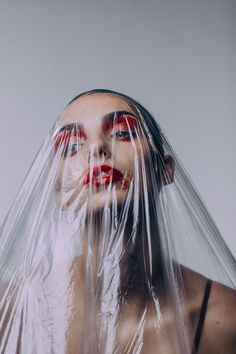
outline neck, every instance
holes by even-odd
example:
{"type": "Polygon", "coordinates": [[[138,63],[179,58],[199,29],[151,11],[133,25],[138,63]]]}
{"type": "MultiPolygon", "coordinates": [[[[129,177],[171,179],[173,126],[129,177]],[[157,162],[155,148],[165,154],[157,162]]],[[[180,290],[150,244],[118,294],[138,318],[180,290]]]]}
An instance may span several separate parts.
{"type": "Polygon", "coordinates": [[[80,280],[84,282],[84,286],[88,286],[93,289],[97,295],[101,292],[108,277],[114,277],[118,278],[116,285],[120,289],[116,289],[122,298],[124,296],[133,297],[139,295],[147,296],[154,292],[159,294],[163,292],[164,286],[164,282],[162,260],[160,249],[160,242],[157,223],[155,215],[150,215],[152,235],[150,235],[150,243],[148,242],[147,229],[146,224],[139,215],[139,220],[135,229],[135,225],[132,208],[125,219],[121,209],[117,212],[118,217],[114,219],[114,215],[111,209],[105,216],[104,212],[88,214],[85,226],[83,240],[83,254],[79,257],[80,271],[81,273],[80,280]]]}

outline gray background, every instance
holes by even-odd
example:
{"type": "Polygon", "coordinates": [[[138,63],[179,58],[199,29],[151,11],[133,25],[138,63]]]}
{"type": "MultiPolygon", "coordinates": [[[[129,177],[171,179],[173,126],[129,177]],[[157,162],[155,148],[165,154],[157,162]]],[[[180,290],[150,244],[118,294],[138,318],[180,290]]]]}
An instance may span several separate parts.
{"type": "Polygon", "coordinates": [[[140,101],[157,117],[163,129],[196,185],[232,252],[236,256],[236,158],[235,120],[236,106],[235,92],[236,84],[236,0],[230,0],[145,0],[87,1],[71,0],[1,0],[0,5],[0,117],[1,121],[0,138],[1,145],[0,154],[1,177],[0,190],[0,223],[4,218],[41,143],[60,112],[69,100],[82,91],[98,87],[108,88],[124,92],[140,101]]]}

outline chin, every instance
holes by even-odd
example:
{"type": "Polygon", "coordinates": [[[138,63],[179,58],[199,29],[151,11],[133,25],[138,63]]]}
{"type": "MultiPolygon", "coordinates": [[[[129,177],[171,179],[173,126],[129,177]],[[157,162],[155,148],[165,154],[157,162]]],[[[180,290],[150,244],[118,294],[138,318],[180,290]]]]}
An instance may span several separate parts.
{"type": "Polygon", "coordinates": [[[87,211],[92,213],[96,213],[103,212],[106,208],[115,207],[115,205],[120,208],[123,204],[124,206],[127,199],[128,191],[128,190],[117,189],[113,189],[111,190],[105,190],[97,192],[95,192],[88,197],[87,211]]]}
{"type": "Polygon", "coordinates": [[[56,202],[58,209],[61,209],[64,213],[74,214],[74,216],[78,216],[82,210],[89,216],[96,215],[100,217],[102,213],[108,209],[108,208],[114,210],[115,206],[117,206],[117,212],[122,211],[127,201],[128,194],[129,192],[129,188],[123,189],[121,185],[115,185],[98,190],[94,188],[90,191],[86,188],[80,189],[77,193],[66,193],[64,194],[60,192],[56,193],[56,202]]]}

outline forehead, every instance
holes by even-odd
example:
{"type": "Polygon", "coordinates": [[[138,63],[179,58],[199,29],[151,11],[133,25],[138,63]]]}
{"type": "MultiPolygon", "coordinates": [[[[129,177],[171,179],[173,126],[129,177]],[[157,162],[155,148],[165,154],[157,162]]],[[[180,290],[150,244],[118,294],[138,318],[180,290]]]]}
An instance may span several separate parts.
{"type": "Polygon", "coordinates": [[[127,102],[121,97],[110,94],[90,94],[92,95],[83,96],[79,98],[66,108],[60,119],[59,124],[61,125],[80,122],[83,123],[90,121],[93,122],[97,119],[101,119],[109,113],[124,110],[135,114],[134,108],[127,102]]]}

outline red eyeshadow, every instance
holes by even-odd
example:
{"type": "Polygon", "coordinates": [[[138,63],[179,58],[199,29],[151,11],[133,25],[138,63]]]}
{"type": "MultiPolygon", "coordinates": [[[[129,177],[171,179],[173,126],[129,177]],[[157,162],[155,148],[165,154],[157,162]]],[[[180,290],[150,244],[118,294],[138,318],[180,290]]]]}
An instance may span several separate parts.
{"type": "Polygon", "coordinates": [[[87,137],[85,133],[81,130],[77,130],[73,129],[74,130],[65,130],[57,135],[56,139],[55,140],[55,151],[57,151],[63,144],[63,148],[66,149],[69,145],[71,143],[75,144],[79,143],[80,140],[86,140],[87,137]]]}
{"type": "Polygon", "coordinates": [[[137,129],[138,127],[138,123],[136,118],[131,115],[123,115],[116,118],[113,119],[115,120],[108,122],[104,122],[102,125],[103,130],[106,132],[112,130],[114,126],[119,124],[120,126],[122,123],[122,127],[126,129],[137,129]]]}
{"type": "Polygon", "coordinates": [[[115,123],[114,125],[119,123],[123,123],[123,125],[127,127],[127,128],[129,127],[130,129],[134,129],[136,128],[137,130],[138,124],[137,119],[132,116],[124,115],[126,116],[121,116],[116,119],[114,123],[115,123]]]}
{"type": "Polygon", "coordinates": [[[68,146],[71,134],[71,131],[68,131],[66,130],[62,132],[57,135],[55,142],[55,148],[56,152],[58,150],[60,146],[64,145],[66,147],[68,146]]]}

